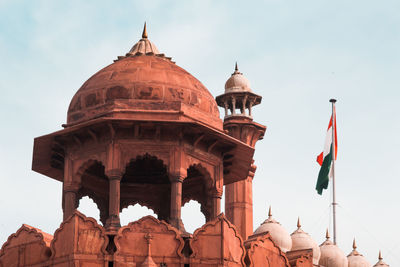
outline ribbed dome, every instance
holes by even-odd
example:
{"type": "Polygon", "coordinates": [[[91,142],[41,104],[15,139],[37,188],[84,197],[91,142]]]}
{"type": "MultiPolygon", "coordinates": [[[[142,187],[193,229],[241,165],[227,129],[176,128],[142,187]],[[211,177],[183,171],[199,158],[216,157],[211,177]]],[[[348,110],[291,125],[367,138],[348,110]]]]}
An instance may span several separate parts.
{"type": "Polygon", "coordinates": [[[163,55],[161,54],[160,54],[157,48],[148,38],[146,23],[145,23],[142,35],[142,39],[139,40],[131,49],[126,56],[131,55],[144,55],[148,54],[159,55],[163,55]]]}
{"type": "Polygon", "coordinates": [[[241,73],[238,70],[237,64],[236,63],[234,72],[231,76],[226,82],[225,85],[225,93],[234,92],[253,92],[250,88],[250,83],[246,77],[241,73]]]}
{"type": "Polygon", "coordinates": [[[372,267],[389,267],[389,265],[384,262],[383,261],[382,255],[380,250],[379,253],[378,262],[372,267]]]}
{"type": "Polygon", "coordinates": [[[348,262],[348,267],[371,267],[372,265],[365,259],[363,255],[359,253],[356,249],[357,248],[355,240],[353,240],[353,249],[351,253],[347,256],[348,262]]]}
{"type": "Polygon", "coordinates": [[[297,227],[298,227],[296,231],[294,231],[291,235],[292,242],[292,246],[291,251],[307,249],[312,249],[313,251],[313,263],[314,265],[318,265],[320,257],[320,249],[318,245],[311,237],[308,233],[304,232],[301,228],[300,220],[298,220],[297,227]]]}
{"type": "Polygon", "coordinates": [[[259,234],[269,232],[274,243],[284,252],[290,251],[292,246],[292,241],[291,237],[287,231],[281,226],[281,224],[272,218],[271,208],[270,207],[268,216],[269,215],[268,219],[263,222],[255,231],[254,234],[259,234]]]}
{"type": "Polygon", "coordinates": [[[321,265],[325,267],[347,267],[348,265],[348,261],[345,255],[341,249],[335,245],[334,245],[332,241],[330,241],[328,231],[327,233],[327,238],[325,242],[324,242],[320,245],[321,255],[319,262],[319,265],[321,265]]]}
{"type": "Polygon", "coordinates": [[[125,117],[135,113],[151,112],[159,114],[172,111],[187,114],[196,121],[200,121],[218,128],[222,128],[222,122],[219,117],[219,111],[214,98],[204,85],[189,73],[158,52],[157,48],[147,39],[146,28],[141,39],[124,57],[120,57],[112,64],[102,69],[85,82],[72,99],[68,111],[67,124],[74,124],[101,117],[115,117],[123,113],[125,117]]]}

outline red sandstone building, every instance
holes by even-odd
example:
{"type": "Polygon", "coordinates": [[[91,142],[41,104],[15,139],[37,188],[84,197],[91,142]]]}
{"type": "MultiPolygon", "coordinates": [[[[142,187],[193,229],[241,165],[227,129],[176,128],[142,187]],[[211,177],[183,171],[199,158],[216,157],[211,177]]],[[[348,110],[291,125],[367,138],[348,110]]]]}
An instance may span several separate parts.
{"type": "MultiPolygon", "coordinates": [[[[297,266],[354,267],[372,266],[355,250],[347,257],[328,238],[320,247],[301,228],[300,221],[296,231],[290,235],[269,213],[269,218],[253,233],[252,181],[256,170],[253,159],[256,142],[264,137],[266,127],[253,121],[252,107],[261,103],[261,97],[251,90],[248,80],[236,69],[225,85],[225,92],[215,99],[201,82],[158,51],[154,44],[148,40],[145,27],[142,37],[125,56],[121,56],[112,64],[99,71],[83,84],[71,101],[64,129],[35,139],[33,155],[33,170],[63,183],[62,207],[65,219],[52,236],[26,224],[10,236],[0,251],[0,267],[24,266],[91,267],[165,266],[174,267],[266,266],[283,267],[297,266]],[[198,200],[207,223],[192,234],[186,232],[181,219],[181,207],[190,200],[198,200]],[[159,218],[148,216],[121,228],[119,214],[123,208],[135,204],[150,207],[159,218]],[[100,210],[100,219],[104,227],[76,210],[80,199],[85,196],[92,198],[100,210]],[[225,216],[221,211],[222,193],[225,185],[225,216]],[[224,109],[224,120],[220,119],[218,105],[224,109]]],[[[376,266],[387,266],[381,259],[376,266]]]]}

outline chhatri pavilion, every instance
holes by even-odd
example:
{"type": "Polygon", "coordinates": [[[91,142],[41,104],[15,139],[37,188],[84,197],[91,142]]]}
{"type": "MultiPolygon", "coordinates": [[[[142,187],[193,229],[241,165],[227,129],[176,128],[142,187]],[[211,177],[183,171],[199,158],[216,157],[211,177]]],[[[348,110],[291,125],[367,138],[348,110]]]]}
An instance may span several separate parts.
{"type": "MultiPolygon", "coordinates": [[[[141,39],[123,56],[119,56],[113,63],[97,72],[84,83],[71,100],[66,122],[59,131],[35,138],[32,169],[63,184],[62,199],[63,221],[55,233],[50,234],[25,224],[4,243],[0,251],[0,267],[47,267],[51,266],[64,267],[144,267],[148,266],[173,267],[247,267],[252,266],[297,267],[369,267],[373,266],[358,251],[354,240],[353,249],[348,256],[332,242],[327,231],[326,241],[319,245],[303,229],[299,219],[292,235],[274,218],[270,209],[268,217],[257,229],[253,229],[252,183],[256,170],[253,158],[257,141],[263,139],[267,127],[253,120],[253,107],[261,103],[262,97],[254,92],[245,76],[237,68],[225,83],[225,91],[215,99],[202,83],[161,52],[149,39],[145,25],[141,39]],[[181,218],[181,207],[192,199],[199,203],[207,223],[192,233],[187,232],[181,218]],[[157,217],[147,216],[121,227],[120,216],[122,209],[137,204],[153,209],[157,217]],[[77,211],[80,198],[89,196],[99,208],[101,223],[77,211]],[[225,213],[221,213],[221,201],[225,201],[225,213]],[[219,106],[225,117],[220,118],[219,106]]],[[[374,266],[388,266],[379,253],[379,260],[374,266]]]]}

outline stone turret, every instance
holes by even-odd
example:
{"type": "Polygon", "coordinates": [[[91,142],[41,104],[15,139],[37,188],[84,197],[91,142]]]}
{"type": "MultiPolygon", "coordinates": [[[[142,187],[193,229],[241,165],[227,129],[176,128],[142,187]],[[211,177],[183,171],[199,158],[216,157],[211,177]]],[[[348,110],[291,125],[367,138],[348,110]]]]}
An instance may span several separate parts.
{"type": "MultiPolygon", "coordinates": [[[[266,130],[266,127],[253,121],[252,112],[252,107],[261,103],[262,97],[252,92],[249,81],[238,69],[237,63],[235,69],[230,78],[226,81],[224,94],[216,97],[216,101],[219,106],[224,108],[225,112],[223,127],[228,134],[246,144],[254,149],[256,142],[262,139],[266,130]]],[[[257,167],[252,163],[248,171],[247,179],[226,185],[225,204],[226,215],[229,220],[235,224],[244,239],[253,234],[253,214],[252,191],[252,181],[257,167]]]]}

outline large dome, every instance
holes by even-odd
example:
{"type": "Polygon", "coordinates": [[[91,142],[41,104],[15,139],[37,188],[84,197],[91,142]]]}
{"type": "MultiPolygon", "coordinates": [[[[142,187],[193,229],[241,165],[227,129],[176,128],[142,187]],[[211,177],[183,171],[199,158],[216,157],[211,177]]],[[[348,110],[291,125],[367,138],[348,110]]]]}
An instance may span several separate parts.
{"type": "Polygon", "coordinates": [[[189,73],[177,65],[158,51],[154,44],[147,39],[147,33],[144,32],[143,37],[124,57],[120,57],[112,64],[104,68],[95,74],[85,82],[72,99],[68,110],[67,125],[79,123],[101,117],[116,117],[115,114],[119,113],[130,114],[128,113],[149,112],[158,113],[176,111],[188,116],[197,121],[212,124],[217,128],[221,127],[218,108],[214,98],[204,85],[189,73]]]}

